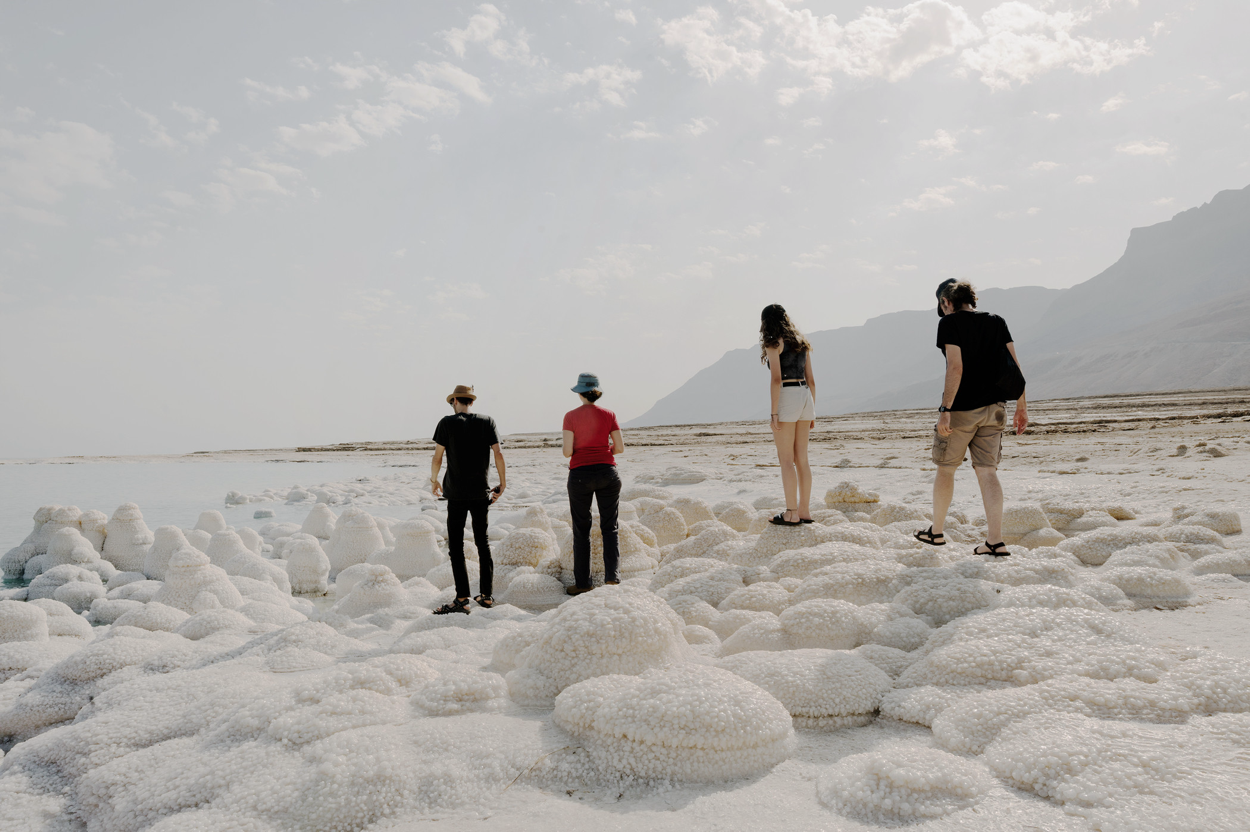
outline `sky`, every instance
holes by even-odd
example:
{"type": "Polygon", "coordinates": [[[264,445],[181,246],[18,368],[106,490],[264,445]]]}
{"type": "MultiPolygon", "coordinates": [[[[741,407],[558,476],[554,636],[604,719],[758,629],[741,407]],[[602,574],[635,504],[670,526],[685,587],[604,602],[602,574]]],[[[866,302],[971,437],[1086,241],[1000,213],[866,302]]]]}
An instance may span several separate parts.
{"type": "MultiPolygon", "coordinates": [[[[1250,180],[1250,65],[1244,49],[1250,6],[1242,0],[1011,0],[644,2],[222,2],[203,4],[152,2],[7,4],[0,33],[0,458],[165,453],[430,437],[454,384],[475,384],[479,406],[506,433],[557,431],[579,371],[597,372],[621,421],[634,417],[727,351],[754,343],[762,306],[781,302],[806,332],[856,324],[883,313],[931,306],[934,285],[952,275],[984,287],[1073,286],[1117,260],[1132,227],[1153,224],[1250,180]]],[[[838,363],[866,356],[822,356],[821,386],[836,385],[838,363]]]]}

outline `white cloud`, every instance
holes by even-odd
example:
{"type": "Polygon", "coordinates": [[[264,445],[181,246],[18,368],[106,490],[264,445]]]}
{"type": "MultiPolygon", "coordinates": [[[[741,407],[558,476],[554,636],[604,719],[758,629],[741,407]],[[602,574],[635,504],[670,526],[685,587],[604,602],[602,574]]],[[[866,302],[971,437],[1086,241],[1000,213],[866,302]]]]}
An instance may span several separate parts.
{"type": "Polygon", "coordinates": [[[801,126],[808,128],[813,128],[822,126],[823,123],[821,118],[817,117],[811,117],[801,121],[801,126]]]}
{"type": "Polygon", "coordinates": [[[636,273],[635,259],[651,249],[646,245],[626,245],[599,247],[594,255],[584,258],[578,266],[559,270],[554,275],[557,280],[576,287],[589,294],[603,294],[610,284],[631,279],[636,273]]]}
{"type": "Polygon", "coordinates": [[[1095,14],[1089,7],[1079,12],[1063,10],[1049,13],[1019,0],[1009,0],[986,12],[982,17],[987,37],[980,45],[962,51],[961,61],[964,66],[979,73],[983,82],[993,89],[1008,89],[1013,82],[1026,83],[1044,73],[1061,68],[1092,75],[1100,74],[1150,52],[1143,38],[1129,44],[1073,34],[1075,29],[1090,22],[1095,14]]]}
{"type": "Polygon", "coordinates": [[[1026,212],[1029,216],[1033,216],[1038,214],[1042,210],[1038,207],[1030,207],[1026,212]]]}
{"type": "Polygon", "coordinates": [[[349,114],[353,124],[360,133],[375,137],[398,131],[404,123],[416,115],[400,103],[392,101],[374,104],[358,100],[349,114]]]}
{"type": "Polygon", "coordinates": [[[1077,184],[1087,184],[1092,183],[1096,181],[1094,176],[1090,175],[1079,175],[1073,180],[1077,184]]]}
{"type": "Polygon", "coordinates": [[[511,42],[498,36],[506,21],[506,15],[492,4],[482,4],[463,29],[452,29],[441,34],[443,38],[458,57],[464,57],[468,44],[484,44],[489,54],[500,60],[514,60],[524,63],[532,63],[528,42],[528,35],[523,29],[517,32],[516,36],[511,42]]]}
{"type": "MultiPolygon", "coordinates": [[[[52,204],[62,199],[67,189],[76,186],[87,186],[104,189],[112,187],[116,173],[114,159],[114,144],[110,136],[81,123],[62,121],[54,129],[38,134],[21,134],[0,128],[0,191],[16,200],[52,204]]],[[[32,219],[36,214],[20,214],[32,219]]]]}
{"type": "Polygon", "coordinates": [[[763,140],[763,144],[767,146],[780,146],[782,143],[782,139],[778,136],[771,136],[767,137],[763,140]]]}
{"type": "Polygon", "coordinates": [[[695,118],[680,128],[682,132],[692,136],[698,136],[708,131],[712,127],[718,123],[710,118],[704,117],[702,118],[695,118]]]}
{"type": "Polygon", "coordinates": [[[811,251],[800,254],[796,260],[791,262],[791,266],[799,269],[820,268],[824,267],[824,261],[830,252],[832,247],[828,244],[822,244],[817,246],[811,251]]]}
{"type": "Polygon", "coordinates": [[[1227,100],[1234,101],[1244,101],[1250,98],[1250,94],[1246,91],[1242,91],[1229,96],[1227,100]]]}
{"type": "Polygon", "coordinates": [[[1161,206],[1166,206],[1172,204],[1175,200],[1171,197],[1165,197],[1156,199],[1151,202],[1152,205],[1161,206]]]}
{"type": "Polygon", "coordinates": [[[1170,149],[1169,143],[1156,140],[1145,140],[1122,143],[1115,148],[1118,153],[1137,156],[1157,156],[1166,155],[1170,149]]]}
{"type": "Polygon", "coordinates": [[[1058,163],[1051,161],[1037,161],[1030,166],[1031,170],[1040,171],[1052,171],[1059,167],[1058,163]]]}
{"type": "Polygon", "coordinates": [[[249,101],[256,103],[274,103],[288,101],[299,101],[308,100],[311,96],[311,92],[303,85],[290,89],[280,86],[266,84],[244,77],[243,83],[247,88],[246,95],[249,101]]]}
{"type": "Polygon", "coordinates": [[[1130,101],[1124,94],[1117,94],[1104,102],[1101,106],[1100,111],[1104,113],[1112,112],[1121,108],[1130,101]]]}
{"type": "Polygon", "coordinates": [[[175,102],[170,106],[173,110],[181,115],[193,125],[200,127],[200,129],[187,132],[183,135],[183,139],[194,144],[202,145],[207,142],[208,138],[221,130],[218,120],[208,116],[205,112],[194,107],[179,104],[175,102]]]}
{"type": "Polygon", "coordinates": [[[933,138],[922,140],[918,143],[920,147],[934,151],[939,158],[945,158],[958,152],[956,136],[942,129],[937,129],[933,138]]]}
{"type": "Polygon", "coordinates": [[[399,77],[390,77],[386,82],[386,99],[397,102],[413,110],[436,111],[447,111],[454,112],[459,109],[458,99],[454,93],[418,80],[410,75],[399,77]]]}
{"type": "Polygon", "coordinates": [[[229,160],[225,160],[222,167],[216,170],[215,174],[217,181],[201,187],[216,201],[218,209],[224,213],[233,209],[239,201],[246,201],[271,195],[289,195],[289,191],[279,182],[275,173],[295,171],[295,169],[280,165],[275,166],[265,165],[263,161],[254,167],[236,167],[229,160]],[[273,167],[277,170],[267,170],[263,167],[273,167]]]}
{"type": "Polygon", "coordinates": [[[620,9],[615,12],[614,18],[618,21],[633,25],[637,25],[637,20],[632,10],[626,9],[620,9]]]}
{"type": "Polygon", "coordinates": [[[416,65],[417,70],[421,72],[427,80],[439,81],[482,103],[490,103],[491,99],[483,90],[480,79],[464,70],[448,62],[444,62],[434,65],[422,62],[416,65]]]}
{"type": "Polygon", "coordinates": [[[142,118],[149,128],[150,135],[140,139],[141,143],[154,148],[169,150],[180,150],[185,149],[182,143],[170,135],[158,117],[152,114],[135,107],[134,112],[142,118]]]}
{"type": "Polygon", "coordinates": [[[594,110],[604,103],[619,107],[625,107],[625,98],[635,92],[632,85],[642,77],[641,72],[619,63],[611,65],[605,64],[589,68],[579,73],[566,73],[563,77],[564,88],[592,84],[596,86],[595,98],[583,106],[594,110]]]}
{"type": "Polygon", "coordinates": [[[176,207],[183,208],[193,207],[196,203],[195,199],[189,194],[174,190],[166,190],[161,192],[161,196],[176,207]]]}
{"type": "Polygon", "coordinates": [[[953,199],[946,195],[955,189],[955,185],[927,188],[920,195],[912,199],[907,199],[902,202],[902,207],[915,211],[926,211],[950,207],[955,204],[953,199]]]}
{"type": "Polygon", "coordinates": [[[760,50],[737,45],[757,40],[761,31],[758,25],[744,18],[737,18],[738,26],[732,33],[722,34],[716,31],[720,22],[720,14],[710,6],[702,6],[689,16],[669,21],[661,26],[662,41],[669,47],[681,49],[687,62],[695,73],[702,76],[710,83],[736,69],[751,77],[756,76],[768,61],[760,50]]]}
{"type": "Polygon", "coordinates": [[[632,128],[628,131],[620,136],[620,138],[627,139],[641,140],[658,138],[662,137],[660,133],[654,131],[651,124],[639,121],[633,123],[632,128]]]}
{"type": "Polygon", "coordinates": [[[350,90],[357,89],[371,81],[383,81],[390,75],[386,71],[375,65],[367,65],[351,66],[341,63],[336,63],[329,67],[330,71],[340,76],[340,80],[336,85],[342,88],[350,90]]]}
{"type": "Polygon", "coordinates": [[[439,135],[434,133],[430,138],[429,142],[427,146],[430,151],[436,153],[440,153],[444,150],[444,146],[439,135]]]}
{"type": "Polygon", "coordinates": [[[363,145],[364,141],[358,131],[349,124],[346,118],[341,115],[333,120],[314,123],[304,123],[295,128],[285,127],[278,127],[279,139],[288,146],[324,157],[340,152],[347,152],[363,145]]]}

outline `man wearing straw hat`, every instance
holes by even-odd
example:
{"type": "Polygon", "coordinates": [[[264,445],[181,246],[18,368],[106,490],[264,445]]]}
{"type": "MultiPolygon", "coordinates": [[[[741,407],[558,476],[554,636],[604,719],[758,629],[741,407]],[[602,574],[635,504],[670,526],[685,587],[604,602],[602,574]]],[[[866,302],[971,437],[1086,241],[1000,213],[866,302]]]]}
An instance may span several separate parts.
{"type": "Polygon", "coordinates": [[[470,412],[476,397],[472,386],[457,385],[446,401],[453,407],[454,413],[440,420],[433,437],[436,445],[431,468],[430,484],[434,495],[444,494],[447,500],[447,520],[449,551],[457,598],[433,611],[438,615],[470,612],[470,589],[464,554],[464,531],[466,520],[471,514],[474,540],[479,556],[479,594],[474,599],[483,607],[493,607],[492,589],[493,567],[488,537],[488,507],[502,495],[506,487],[506,467],[500,446],[496,424],[491,417],[470,412]],[[490,490],[487,478],[490,456],[492,451],[500,485],[490,490]],[[440,485],[438,477],[445,452],[449,468],[440,485]]]}

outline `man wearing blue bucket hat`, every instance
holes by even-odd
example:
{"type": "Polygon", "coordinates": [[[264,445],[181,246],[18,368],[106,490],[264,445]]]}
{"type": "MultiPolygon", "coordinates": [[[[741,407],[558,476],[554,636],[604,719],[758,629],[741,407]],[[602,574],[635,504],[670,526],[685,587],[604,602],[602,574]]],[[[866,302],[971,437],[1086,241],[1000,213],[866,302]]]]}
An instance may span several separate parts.
{"type": "Polygon", "coordinates": [[[592,590],[590,531],[592,523],[591,502],[595,500],[599,508],[606,585],[619,584],[618,506],[621,484],[614,458],[625,450],[620,427],[614,413],[595,404],[602,395],[598,377],[592,373],[580,373],[577,384],[570,389],[579,395],[582,405],[565,415],[563,423],[563,453],[570,461],[568,488],[572,523],[575,585],[566,590],[571,596],[592,590]]]}

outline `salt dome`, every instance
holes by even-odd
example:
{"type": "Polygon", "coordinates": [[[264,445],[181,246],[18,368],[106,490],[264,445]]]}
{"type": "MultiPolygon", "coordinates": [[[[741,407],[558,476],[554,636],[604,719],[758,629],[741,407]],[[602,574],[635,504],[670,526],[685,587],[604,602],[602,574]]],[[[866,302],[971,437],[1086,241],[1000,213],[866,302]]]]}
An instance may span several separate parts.
{"type": "Polygon", "coordinates": [[[438,545],[438,540],[432,525],[420,517],[395,523],[390,529],[395,541],[393,546],[375,550],[367,559],[368,563],[386,566],[402,581],[427,574],[446,559],[438,545]]]}
{"type": "Polygon", "coordinates": [[[122,571],[141,571],[149,548],[154,540],[153,534],[147,527],[138,506],[133,503],[125,503],[118,507],[108,522],[107,531],[102,553],[103,558],[122,571]]]}
{"type": "Polygon", "coordinates": [[[888,675],[866,660],[846,651],[818,649],[799,649],[780,652],[755,651],[736,654],[720,660],[717,665],[766,690],[780,701],[792,716],[796,727],[809,728],[833,728],[862,726],[869,723],[884,694],[892,689],[892,681],[888,675]]]}
{"type": "Polygon", "coordinates": [[[603,587],[573,598],[555,610],[541,636],[520,658],[515,669],[506,675],[511,698],[520,704],[547,706],[567,687],[590,678],[612,674],[633,676],[650,669],[690,660],[694,655],[683,635],[684,621],[662,600],[648,591],[622,585],[603,587]]]}
{"type": "Polygon", "coordinates": [[[846,756],[818,779],[817,794],[821,803],[846,816],[877,823],[901,823],[941,817],[976,805],[995,787],[994,779],[982,764],[936,749],[897,745],[882,750],[846,756]]]}
{"type": "Polygon", "coordinates": [[[374,518],[362,509],[348,508],[343,512],[335,526],[325,550],[330,561],[332,573],[337,573],[350,566],[366,562],[369,556],[379,549],[385,548],[385,542],[381,532],[374,518]]]}
{"type": "Polygon", "coordinates": [[[184,548],[174,553],[169,560],[164,586],[156,593],[152,600],[191,614],[217,606],[234,610],[243,604],[243,597],[224,570],[212,564],[207,554],[191,548],[184,548]]]}
{"type": "Polygon", "coordinates": [[[784,706],[763,689],[727,671],[701,665],[685,664],[648,670],[640,676],[604,675],[567,687],[555,701],[555,724],[576,736],[597,768],[604,775],[684,782],[717,782],[749,776],[766,770],[789,757],[795,744],[791,719],[784,706]]]}

